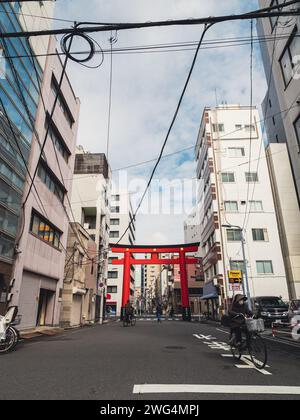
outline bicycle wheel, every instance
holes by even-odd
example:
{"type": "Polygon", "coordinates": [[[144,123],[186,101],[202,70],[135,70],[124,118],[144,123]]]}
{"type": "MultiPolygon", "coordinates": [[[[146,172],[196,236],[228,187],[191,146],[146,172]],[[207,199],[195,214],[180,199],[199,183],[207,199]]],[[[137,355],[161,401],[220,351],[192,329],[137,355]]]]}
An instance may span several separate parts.
{"type": "Polygon", "coordinates": [[[238,361],[240,361],[242,356],[242,354],[239,348],[236,347],[232,345],[231,348],[231,352],[233,356],[234,359],[238,361]]]}
{"type": "Polygon", "coordinates": [[[248,347],[250,356],[252,361],[256,368],[260,369],[260,370],[264,369],[267,363],[267,348],[263,339],[257,334],[250,336],[248,347]]]}
{"type": "Polygon", "coordinates": [[[9,350],[12,350],[16,347],[19,342],[20,338],[20,334],[18,330],[17,329],[13,327],[9,327],[10,330],[11,328],[13,335],[14,333],[14,343],[11,349],[9,350]]]}
{"type": "Polygon", "coordinates": [[[6,333],[6,337],[5,341],[1,342],[0,343],[0,354],[6,353],[12,350],[16,344],[15,343],[15,339],[16,339],[14,331],[13,332],[12,328],[8,328],[7,332],[6,333]]]}

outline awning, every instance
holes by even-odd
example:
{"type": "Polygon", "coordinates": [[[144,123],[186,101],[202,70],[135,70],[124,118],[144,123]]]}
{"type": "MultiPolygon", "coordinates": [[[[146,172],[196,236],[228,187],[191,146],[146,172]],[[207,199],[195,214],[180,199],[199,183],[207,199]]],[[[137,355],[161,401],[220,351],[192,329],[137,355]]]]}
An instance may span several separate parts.
{"type": "Polygon", "coordinates": [[[213,294],[209,294],[202,297],[201,298],[200,300],[205,300],[218,299],[218,294],[212,293],[213,294]]]}

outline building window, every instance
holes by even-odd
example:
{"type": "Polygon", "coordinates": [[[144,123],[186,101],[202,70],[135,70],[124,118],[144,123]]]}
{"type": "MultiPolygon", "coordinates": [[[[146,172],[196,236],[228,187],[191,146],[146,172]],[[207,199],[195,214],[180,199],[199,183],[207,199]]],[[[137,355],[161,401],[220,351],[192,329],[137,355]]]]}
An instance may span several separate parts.
{"type": "Polygon", "coordinates": [[[253,125],[245,125],[245,129],[247,133],[248,132],[256,133],[256,130],[255,125],[251,124],[253,125]]]}
{"type": "Polygon", "coordinates": [[[112,226],[116,226],[120,225],[120,219],[110,219],[110,225],[112,226]]]}
{"type": "Polygon", "coordinates": [[[118,206],[115,206],[111,207],[111,213],[120,213],[120,207],[118,206]]]}
{"type": "Polygon", "coordinates": [[[61,110],[64,115],[69,126],[70,126],[71,129],[75,121],[70,110],[64,97],[62,93],[59,89],[59,85],[54,76],[53,74],[51,85],[51,89],[53,93],[53,95],[58,97],[57,104],[58,106],[61,110]]]}
{"type": "Polygon", "coordinates": [[[227,173],[222,173],[222,182],[225,183],[234,183],[235,181],[235,177],[234,173],[229,173],[225,172],[227,173]]]}
{"type": "Polygon", "coordinates": [[[295,121],[294,125],[296,133],[298,144],[300,148],[300,115],[296,121],[295,121]]]}
{"type": "Polygon", "coordinates": [[[57,128],[55,127],[53,122],[49,123],[48,121],[49,121],[50,117],[47,117],[46,124],[46,129],[50,130],[48,132],[51,139],[55,147],[60,154],[67,163],[71,154],[64,142],[57,128]],[[49,124],[49,128],[48,128],[48,124],[49,124]]]}
{"type": "Polygon", "coordinates": [[[258,274],[274,274],[273,265],[272,261],[256,261],[257,269],[258,274]]]}
{"type": "Polygon", "coordinates": [[[30,232],[37,236],[44,241],[59,249],[60,246],[61,232],[51,224],[45,219],[37,214],[38,213],[33,212],[32,215],[30,227],[30,232]]]}
{"type": "Polygon", "coordinates": [[[280,63],[285,84],[286,88],[290,82],[299,68],[299,64],[300,48],[300,42],[298,34],[298,28],[296,27],[291,37],[288,42],[282,55],[280,59],[280,63]]]}
{"type": "Polygon", "coordinates": [[[227,238],[228,242],[241,242],[242,240],[242,235],[240,230],[236,229],[228,229],[227,232],[227,238]]]}
{"type": "Polygon", "coordinates": [[[116,286],[108,286],[107,291],[107,292],[111,294],[115,294],[118,293],[118,287],[116,286]]]}
{"type": "Polygon", "coordinates": [[[241,273],[245,273],[246,269],[245,271],[245,265],[244,261],[235,261],[231,260],[230,262],[230,266],[231,270],[238,270],[243,272],[241,273]]]}
{"type": "Polygon", "coordinates": [[[16,235],[17,231],[18,221],[18,217],[14,214],[2,207],[0,207],[0,229],[1,229],[12,235],[16,235]]]}
{"type": "Polygon", "coordinates": [[[109,271],[108,274],[108,279],[117,279],[118,277],[118,272],[116,271],[109,271]]]}
{"type": "Polygon", "coordinates": [[[46,166],[46,165],[41,162],[40,162],[38,170],[38,175],[40,179],[57,198],[63,203],[65,194],[65,191],[58,180],[57,179],[50,171],[46,166]]]}
{"type": "Polygon", "coordinates": [[[240,158],[245,156],[245,149],[243,148],[228,148],[228,156],[232,158],[240,158]]]}
{"type": "Polygon", "coordinates": [[[265,242],[269,240],[268,236],[268,232],[267,229],[252,229],[252,236],[254,241],[260,241],[265,242]]]}
{"type": "Polygon", "coordinates": [[[116,201],[119,202],[120,200],[120,195],[112,195],[111,199],[112,201],[116,201]]]}
{"type": "Polygon", "coordinates": [[[258,173],[254,172],[249,172],[245,174],[247,184],[248,183],[257,183],[259,181],[258,177],[258,173]]]}
{"type": "Polygon", "coordinates": [[[109,235],[111,236],[109,237],[115,239],[119,238],[120,235],[119,231],[111,231],[109,235]]]}
{"type": "Polygon", "coordinates": [[[237,124],[236,123],[235,128],[237,131],[241,131],[243,128],[243,127],[241,124],[237,124]]]}
{"type": "Polygon", "coordinates": [[[213,129],[214,134],[215,133],[220,132],[224,132],[225,130],[224,124],[214,124],[212,125],[213,129]]]}
{"type": "Polygon", "coordinates": [[[0,236],[0,253],[1,257],[6,257],[4,258],[12,259],[14,255],[14,240],[5,236],[2,233],[0,236]]]}
{"type": "Polygon", "coordinates": [[[225,204],[225,208],[226,212],[234,212],[234,213],[238,212],[238,202],[234,201],[226,201],[225,204]]]}
{"type": "Polygon", "coordinates": [[[263,212],[263,202],[261,201],[250,201],[250,212],[263,212]]]}

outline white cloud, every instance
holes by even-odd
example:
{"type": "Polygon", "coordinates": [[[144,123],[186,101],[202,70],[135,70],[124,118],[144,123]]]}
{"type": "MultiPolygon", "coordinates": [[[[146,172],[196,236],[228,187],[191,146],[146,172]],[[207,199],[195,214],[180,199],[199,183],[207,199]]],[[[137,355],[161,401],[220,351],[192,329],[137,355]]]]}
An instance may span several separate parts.
{"type": "MultiPolygon", "coordinates": [[[[194,51],[148,54],[114,55],[114,66],[111,137],[109,158],[112,168],[118,168],[157,157],[173,115],[191,63],[194,51]]],[[[201,116],[204,106],[215,105],[215,89],[217,89],[219,100],[234,103],[249,104],[250,72],[249,74],[250,46],[231,47],[233,48],[201,50],[188,91],[166,149],[167,153],[195,145],[201,116]]],[[[82,21],[82,20],[124,22],[182,18],[236,13],[240,11],[248,11],[258,8],[257,1],[243,2],[239,0],[216,1],[180,0],[110,0],[91,0],[87,3],[81,0],[57,1],[57,16],[82,21]]],[[[106,143],[108,104],[109,56],[106,55],[104,65],[98,70],[89,70],[74,64],[70,65],[69,72],[75,90],[82,103],[78,143],[93,152],[106,151],[106,143]]],[[[183,41],[193,41],[199,39],[202,29],[198,27],[176,27],[170,28],[124,31],[118,33],[117,47],[183,41]]],[[[141,242],[159,240],[159,232],[163,235],[162,240],[169,242],[182,241],[183,229],[182,220],[186,216],[165,218],[145,216],[140,218],[138,235],[141,242]]],[[[157,177],[170,179],[191,178],[195,177],[195,165],[192,152],[183,156],[176,155],[162,161],[157,173],[157,177]]],[[[250,23],[235,22],[215,26],[207,36],[207,39],[250,36],[250,23]]],[[[263,98],[266,86],[259,55],[256,53],[254,93],[255,102],[259,107],[263,98]]],[[[129,171],[130,177],[139,176],[148,178],[154,164],[152,163],[129,171]]],[[[108,38],[110,34],[94,35],[105,50],[109,47],[108,38]]]]}

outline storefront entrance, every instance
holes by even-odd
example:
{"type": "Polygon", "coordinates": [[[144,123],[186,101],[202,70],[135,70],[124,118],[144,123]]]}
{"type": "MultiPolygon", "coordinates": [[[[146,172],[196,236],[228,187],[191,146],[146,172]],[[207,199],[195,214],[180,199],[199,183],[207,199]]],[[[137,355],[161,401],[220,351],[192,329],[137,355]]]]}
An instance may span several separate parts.
{"type": "Polygon", "coordinates": [[[49,321],[49,312],[51,301],[54,296],[54,292],[48,290],[42,289],[40,289],[39,303],[38,305],[37,326],[46,326],[49,321]]]}

